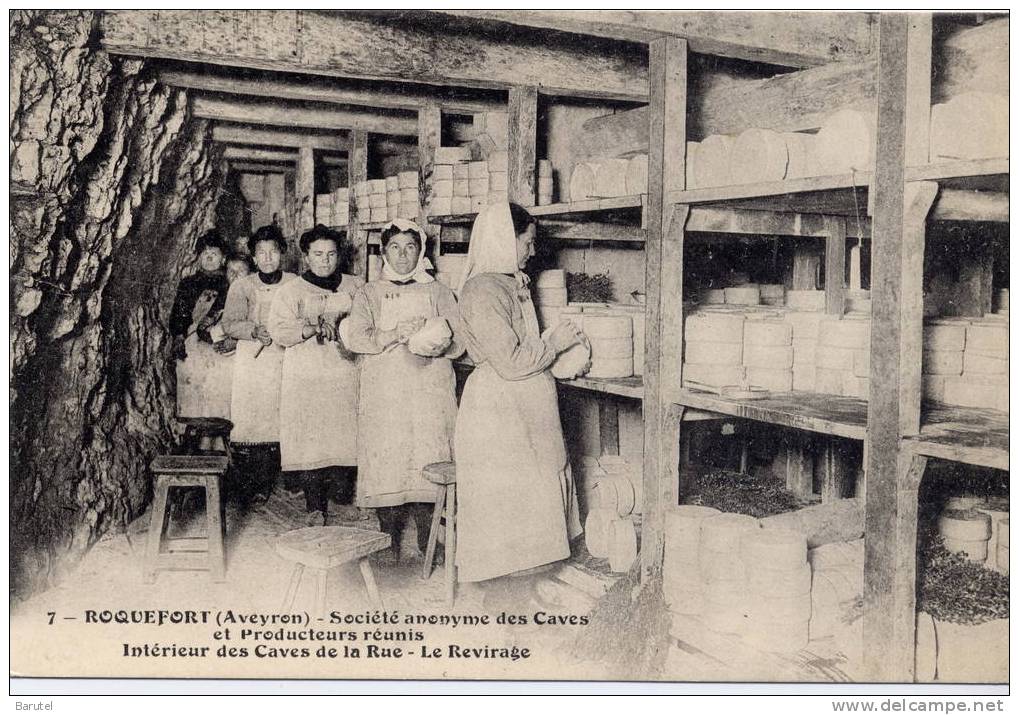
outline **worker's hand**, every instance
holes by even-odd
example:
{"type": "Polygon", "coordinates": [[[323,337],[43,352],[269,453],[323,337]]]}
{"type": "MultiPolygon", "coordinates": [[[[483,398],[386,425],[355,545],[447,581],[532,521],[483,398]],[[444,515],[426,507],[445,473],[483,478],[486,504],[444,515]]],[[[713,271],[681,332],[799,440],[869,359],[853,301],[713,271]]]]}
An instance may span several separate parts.
{"type": "Polygon", "coordinates": [[[207,289],[201,292],[192,311],[192,323],[196,322],[201,323],[207,316],[211,307],[215,302],[218,294],[215,290],[207,289]]]}
{"type": "Polygon", "coordinates": [[[252,333],[252,338],[267,346],[272,344],[272,339],[266,327],[261,325],[255,327],[252,333]]]}
{"type": "Polygon", "coordinates": [[[557,354],[566,350],[581,342],[581,332],[576,325],[568,320],[562,320],[551,332],[548,337],[548,344],[557,354]]]}
{"type": "Polygon", "coordinates": [[[234,352],[237,343],[236,339],[231,338],[227,338],[214,344],[213,348],[216,353],[221,354],[228,354],[234,352]]]}
{"type": "Polygon", "coordinates": [[[425,327],[426,319],[422,317],[417,317],[399,322],[396,329],[401,341],[405,341],[425,327]]]}
{"type": "Polygon", "coordinates": [[[337,326],[333,323],[325,320],[320,320],[318,328],[318,335],[323,341],[332,342],[337,340],[338,334],[337,326]]]}

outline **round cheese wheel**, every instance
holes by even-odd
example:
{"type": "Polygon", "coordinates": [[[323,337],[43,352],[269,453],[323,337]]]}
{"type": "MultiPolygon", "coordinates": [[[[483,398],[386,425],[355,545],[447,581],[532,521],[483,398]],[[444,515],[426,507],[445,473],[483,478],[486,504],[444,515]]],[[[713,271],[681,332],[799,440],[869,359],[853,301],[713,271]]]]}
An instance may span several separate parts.
{"type": "Polygon", "coordinates": [[[636,533],[632,522],[628,519],[618,519],[611,523],[610,530],[610,545],[609,558],[611,570],[615,572],[627,572],[637,558],[637,542],[636,533]]]}
{"type": "Polygon", "coordinates": [[[596,177],[596,169],[594,165],[589,163],[581,163],[574,166],[570,179],[569,188],[569,202],[577,202],[589,200],[595,197],[596,177]]]}
{"type": "Polygon", "coordinates": [[[806,648],[809,640],[809,624],[807,620],[789,623],[755,620],[752,615],[748,620],[742,638],[750,645],[764,651],[780,653],[792,653],[806,648]]]}
{"type": "Polygon", "coordinates": [[[631,196],[648,193],[648,163],[649,159],[647,154],[639,154],[629,159],[627,166],[626,177],[626,193],[631,196]]]}
{"type": "Polygon", "coordinates": [[[760,524],[758,519],[746,515],[727,513],[705,519],[701,525],[701,546],[703,550],[731,555],[738,557],[741,539],[744,533],[748,531],[756,531],[760,529],[760,524]]]}
{"type": "Polygon", "coordinates": [[[803,564],[795,569],[781,570],[775,570],[768,568],[761,568],[754,564],[747,564],[747,570],[748,588],[752,593],[767,597],[786,597],[799,596],[810,593],[812,576],[809,565],[803,564]]]}
{"type": "Polygon", "coordinates": [[[977,562],[983,562],[987,560],[988,552],[988,540],[965,540],[949,538],[943,538],[945,548],[949,551],[965,558],[970,561],[977,562]]]}
{"type": "Polygon", "coordinates": [[[541,306],[552,307],[564,307],[567,303],[567,292],[565,287],[559,288],[536,288],[535,293],[536,303],[541,306]]]}
{"type": "Polygon", "coordinates": [[[857,110],[846,109],[835,113],[825,119],[815,139],[814,148],[814,170],[819,175],[843,174],[853,172],[867,172],[873,170],[873,132],[874,116],[857,110]]]}
{"type": "Polygon", "coordinates": [[[539,272],[535,280],[535,288],[566,288],[566,280],[565,271],[561,269],[552,269],[539,272]]]}
{"type": "Polygon", "coordinates": [[[951,496],[946,500],[944,510],[968,510],[979,506],[985,503],[981,497],[967,495],[951,496]]]}
{"type": "Polygon", "coordinates": [[[632,513],[635,505],[635,493],[631,483],[625,476],[609,474],[598,481],[598,486],[600,506],[604,508],[613,509],[619,517],[625,517],[632,513]]]}
{"type": "Polygon", "coordinates": [[[549,160],[545,159],[543,160],[538,160],[537,165],[537,176],[540,178],[551,178],[553,175],[553,163],[549,160]]]}
{"type": "Polygon", "coordinates": [[[606,358],[602,359],[592,358],[591,367],[587,374],[589,377],[603,379],[629,377],[633,375],[633,357],[628,358],[606,358]]]}
{"type": "MultiPolygon", "coordinates": [[[[387,190],[387,181],[384,179],[368,180],[368,188],[369,194],[385,194],[387,190]]],[[[394,184],[394,188],[398,188],[398,186],[394,184]]]]}
{"type": "Polygon", "coordinates": [[[628,159],[604,159],[595,163],[595,179],[594,198],[602,198],[622,196],[627,195],[627,178],[629,163],[628,159]]]}
{"type": "Polygon", "coordinates": [[[734,180],[740,183],[751,183],[780,181],[785,178],[788,161],[788,152],[785,138],[779,133],[768,129],[752,128],[744,131],[733,142],[730,158],[730,173],[734,180]]]}
{"type": "Polygon", "coordinates": [[[917,615],[916,629],[915,672],[915,678],[917,682],[932,682],[936,676],[937,662],[937,638],[933,618],[930,614],[920,611],[917,615]]]}
{"type": "Polygon", "coordinates": [[[591,339],[597,340],[606,339],[617,339],[624,338],[628,339],[632,337],[632,319],[628,316],[585,315],[583,322],[584,333],[591,339]]]}
{"type": "Polygon", "coordinates": [[[696,560],[696,551],[699,545],[702,520],[711,517],[722,514],[717,509],[696,505],[680,505],[666,512],[665,517],[665,548],[666,552],[674,551],[691,554],[689,558],[696,560]]]}
{"type": "Polygon", "coordinates": [[[786,144],[788,158],[785,179],[794,179],[803,178],[811,175],[811,168],[813,164],[813,145],[816,138],[813,134],[791,132],[783,134],[786,144]]]}
{"type": "Polygon", "coordinates": [[[399,176],[392,176],[384,178],[386,191],[389,192],[398,191],[400,187],[399,182],[399,176]]]}
{"type": "Polygon", "coordinates": [[[593,359],[598,360],[607,358],[611,359],[616,358],[632,358],[633,354],[633,340],[629,337],[624,338],[606,339],[590,338],[593,359]]]}
{"type": "Polygon", "coordinates": [[[806,564],[807,545],[805,536],[795,530],[777,529],[762,529],[744,534],[741,542],[743,558],[749,567],[760,570],[789,571],[800,568],[806,564]]]}
{"type": "Polygon", "coordinates": [[[969,92],[955,96],[947,102],[935,105],[931,111],[930,134],[930,160],[975,159],[1007,157],[1009,153],[1009,97],[983,92],[969,92]]]}
{"type": "Polygon", "coordinates": [[[723,135],[712,135],[701,141],[696,153],[694,183],[700,188],[727,186],[734,183],[730,170],[730,162],[733,145],[733,138],[723,135]]]}
{"type": "MultiPolygon", "coordinates": [[[[560,379],[573,379],[587,372],[591,363],[591,350],[590,345],[586,338],[582,338],[581,341],[562,352],[558,354],[550,369],[553,377],[560,379]]],[[[551,325],[542,335],[543,340],[547,338],[556,325],[551,325]]]]}
{"type": "Polygon", "coordinates": [[[705,304],[725,304],[725,289],[706,289],[701,292],[701,302],[705,304]]]}
{"type": "Polygon", "coordinates": [[[609,527],[616,518],[615,512],[606,509],[596,508],[589,510],[585,523],[585,544],[590,554],[597,558],[605,558],[609,555],[610,545],[609,527]]]}
{"type": "Polygon", "coordinates": [[[735,553],[704,550],[702,540],[702,547],[699,553],[698,573],[705,584],[737,584],[739,588],[743,589],[746,578],[745,565],[735,553]]]}
{"type": "Polygon", "coordinates": [[[758,286],[743,286],[739,287],[724,288],[724,298],[726,304],[747,305],[759,305],[761,300],[760,289],[758,286]]]}
{"type": "Polygon", "coordinates": [[[991,536],[991,518],[985,513],[970,509],[971,510],[944,510],[938,520],[939,533],[946,539],[951,539],[955,541],[986,541],[991,536]]]}

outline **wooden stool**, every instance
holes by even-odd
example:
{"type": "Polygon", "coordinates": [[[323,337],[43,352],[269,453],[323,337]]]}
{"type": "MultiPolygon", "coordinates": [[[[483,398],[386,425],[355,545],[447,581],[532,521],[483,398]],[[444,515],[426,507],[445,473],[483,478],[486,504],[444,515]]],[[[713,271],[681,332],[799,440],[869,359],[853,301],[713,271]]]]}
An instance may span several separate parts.
{"type": "Polygon", "coordinates": [[[156,457],[149,467],[154,476],[154,497],[148,532],[143,578],[146,583],[154,583],[157,570],[209,570],[215,582],[225,581],[225,553],[224,549],[225,519],[220,492],[221,480],[228,467],[228,459],[224,456],[165,455],[156,457]],[[164,539],[168,524],[167,509],[168,491],[173,487],[204,487],[206,499],[207,536],[164,539]]]}
{"type": "Polygon", "coordinates": [[[279,556],[295,563],[288,588],[280,612],[291,612],[305,569],[310,569],[317,580],[316,611],[319,616],[325,616],[327,574],[330,570],[340,565],[357,559],[369,599],[376,608],[385,609],[367,556],[390,547],[391,539],[389,534],[353,527],[325,526],[321,527],[309,527],[291,531],[280,536],[276,544],[276,551],[279,556]]]}
{"type": "Polygon", "coordinates": [[[427,465],[422,471],[422,477],[436,485],[435,503],[424,563],[422,578],[428,579],[432,572],[441,518],[445,520],[445,572],[447,603],[450,608],[454,606],[456,574],[455,568],[456,544],[455,526],[456,516],[456,471],[454,462],[440,462],[427,465]]]}
{"type": "Polygon", "coordinates": [[[232,430],[232,422],[226,418],[204,417],[178,417],[177,421],[184,426],[183,445],[187,454],[197,454],[202,452],[202,440],[207,438],[212,448],[208,451],[219,452],[230,458],[230,434],[232,430]]]}

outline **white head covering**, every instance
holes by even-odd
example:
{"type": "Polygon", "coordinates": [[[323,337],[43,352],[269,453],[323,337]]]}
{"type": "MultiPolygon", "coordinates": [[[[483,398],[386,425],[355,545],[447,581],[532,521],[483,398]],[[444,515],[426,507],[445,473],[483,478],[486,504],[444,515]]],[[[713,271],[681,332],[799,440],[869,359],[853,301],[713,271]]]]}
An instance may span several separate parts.
{"type": "Polygon", "coordinates": [[[457,291],[459,295],[469,278],[484,273],[514,274],[520,287],[527,286],[528,278],[519,270],[516,243],[516,236],[508,203],[497,203],[484,207],[473,224],[467,256],[460,284],[457,291]]]}
{"type": "Polygon", "coordinates": [[[400,232],[416,233],[420,240],[421,248],[416,266],[408,273],[402,275],[396,272],[388,262],[384,250],[382,254],[383,268],[381,274],[382,279],[397,282],[405,282],[411,280],[421,283],[430,283],[436,279],[426,271],[433,269],[433,265],[426,256],[427,234],[413,221],[397,218],[383,228],[383,232],[393,227],[397,228],[400,232]]]}

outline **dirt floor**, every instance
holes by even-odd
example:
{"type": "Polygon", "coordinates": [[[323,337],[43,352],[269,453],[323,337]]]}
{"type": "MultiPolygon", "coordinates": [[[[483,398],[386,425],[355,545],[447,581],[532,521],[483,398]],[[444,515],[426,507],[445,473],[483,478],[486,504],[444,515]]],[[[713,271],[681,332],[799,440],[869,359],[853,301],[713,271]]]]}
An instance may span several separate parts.
{"type": "MultiPolygon", "coordinates": [[[[344,565],[330,572],[327,588],[327,607],[340,622],[305,616],[314,610],[314,583],[303,583],[292,611],[308,620],[295,624],[268,623],[263,626],[239,623],[239,617],[279,615],[293,566],[275,553],[274,544],[280,533],[305,526],[304,496],[277,488],[268,501],[245,510],[232,503],[227,506],[227,582],[214,584],[206,572],[160,572],[154,584],[145,584],[141,578],[149,514],[133,521],[126,533],[108,535],[94,546],[73,574],[60,585],[12,607],[12,672],[32,676],[354,678],[525,678],[587,679],[612,677],[613,668],[599,657],[578,657],[575,642],[586,626],[567,609],[534,599],[533,579],[485,601],[485,591],[469,584],[460,585],[454,610],[446,608],[443,569],[440,565],[426,581],[421,574],[423,557],[417,550],[412,519],[405,533],[401,560],[397,566],[383,554],[372,557],[373,569],[388,613],[396,623],[378,624],[356,565],[344,565]],[[158,611],[192,611],[208,623],[161,625],[117,622],[145,617],[158,618],[158,611]],[[487,625],[448,621],[449,617],[478,618],[487,615],[487,625]],[[535,623],[538,612],[563,617],[559,623],[535,623]],[[108,614],[114,622],[94,623],[108,614]],[[221,621],[232,615],[233,624],[221,621]]],[[[187,501],[170,535],[204,535],[204,508],[200,498],[187,501]]],[[[349,525],[378,530],[375,519],[349,525]]]]}

